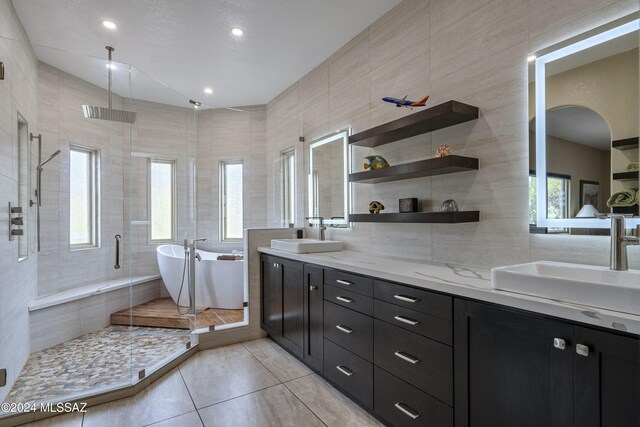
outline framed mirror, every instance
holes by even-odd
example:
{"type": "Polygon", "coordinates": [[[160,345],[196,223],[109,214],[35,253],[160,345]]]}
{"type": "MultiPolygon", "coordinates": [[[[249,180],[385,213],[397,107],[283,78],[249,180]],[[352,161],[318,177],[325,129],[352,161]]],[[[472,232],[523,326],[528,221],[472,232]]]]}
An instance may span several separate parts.
{"type": "Polygon", "coordinates": [[[638,49],[640,24],[636,13],[556,45],[530,55],[529,110],[529,219],[531,231],[541,233],[606,234],[606,230],[592,230],[610,228],[610,222],[605,220],[607,214],[625,214],[627,227],[631,228],[640,222],[639,165],[640,159],[638,147],[639,125],[638,49]]]}
{"type": "MultiPolygon", "coordinates": [[[[344,129],[314,141],[310,145],[308,182],[309,186],[309,217],[324,217],[324,224],[336,226],[340,225],[344,226],[349,224],[348,219],[349,196],[348,185],[348,145],[349,129],[344,129]]],[[[310,223],[316,223],[316,220],[311,220],[310,223]]]]}

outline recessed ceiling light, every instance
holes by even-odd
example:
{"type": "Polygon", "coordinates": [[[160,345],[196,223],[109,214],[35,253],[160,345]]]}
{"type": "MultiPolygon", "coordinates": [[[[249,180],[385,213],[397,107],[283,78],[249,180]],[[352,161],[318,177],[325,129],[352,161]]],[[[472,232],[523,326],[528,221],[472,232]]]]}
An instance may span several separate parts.
{"type": "Polygon", "coordinates": [[[111,63],[107,63],[106,66],[108,69],[115,70],[117,69],[116,65],[111,63]]]}
{"type": "Polygon", "coordinates": [[[213,93],[213,89],[208,87],[204,89],[204,93],[210,95],[213,93]]]}
{"type": "Polygon", "coordinates": [[[529,62],[533,62],[538,57],[534,54],[527,56],[527,61],[529,62]]]}
{"type": "Polygon", "coordinates": [[[231,29],[231,33],[235,36],[239,37],[244,35],[244,31],[242,28],[238,27],[232,27],[231,29]]]}
{"type": "Polygon", "coordinates": [[[117,26],[114,22],[106,20],[105,20],[103,21],[102,22],[103,26],[109,29],[113,30],[117,28],[117,26]]]}

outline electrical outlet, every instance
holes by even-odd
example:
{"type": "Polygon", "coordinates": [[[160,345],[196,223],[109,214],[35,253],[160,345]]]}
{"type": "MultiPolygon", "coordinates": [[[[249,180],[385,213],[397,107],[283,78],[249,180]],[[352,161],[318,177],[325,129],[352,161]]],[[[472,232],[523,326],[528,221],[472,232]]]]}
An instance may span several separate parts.
{"type": "Polygon", "coordinates": [[[6,386],[6,379],[7,373],[6,369],[2,368],[4,369],[0,369],[0,387],[2,387],[6,386]]]}

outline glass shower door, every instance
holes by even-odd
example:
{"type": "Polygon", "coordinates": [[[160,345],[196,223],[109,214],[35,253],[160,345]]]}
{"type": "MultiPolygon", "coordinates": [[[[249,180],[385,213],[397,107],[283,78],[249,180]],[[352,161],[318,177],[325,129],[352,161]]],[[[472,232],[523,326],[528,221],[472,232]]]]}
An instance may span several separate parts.
{"type": "Polygon", "coordinates": [[[195,170],[196,136],[193,107],[187,99],[132,66],[129,73],[131,91],[127,101],[128,109],[137,113],[136,121],[130,128],[130,146],[125,155],[125,188],[128,195],[125,216],[129,237],[125,250],[133,285],[130,315],[130,327],[132,331],[134,370],[141,378],[187,350],[194,342],[192,332],[195,328],[195,316],[192,312],[194,298],[189,287],[189,255],[184,246],[185,238],[189,244],[195,237],[195,170]],[[154,287],[154,294],[142,290],[138,293],[137,280],[150,280],[154,287]]]}

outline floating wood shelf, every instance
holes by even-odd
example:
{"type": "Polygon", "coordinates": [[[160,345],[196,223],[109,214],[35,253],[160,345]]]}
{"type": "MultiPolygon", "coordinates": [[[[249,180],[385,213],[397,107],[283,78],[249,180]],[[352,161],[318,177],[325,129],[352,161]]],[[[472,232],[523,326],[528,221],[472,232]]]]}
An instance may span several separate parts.
{"type": "Polygon", "coordinates": [[[469,121],[478,119],[478,107],[472,106],[452,100],[409,115],[373,128],[360,132],[349,137],[349,143],[358,146],[374,147],[452,126],[469,121]]]}
{"type": "Polygon", "coordinates": [[[638,180],[640,175],[639,171],[632,171],[630,172],[625,172],[613,173],[613,177],[612,175],[613,180],[622,181],[629,181],[638,180]]]}
{"type": "Polygon", "coordinates": [[[389,223],[454,223],[475,222],[479,222],[479,211],[460,211],[456,212],[421,212],[407,213],[355,214],[348,215],[350,222],[366,222],[389,223]]]}
{"type": "Polygon", "coordinates": [[[375,183],[391,181],[437,175],[454,173],[479,169],[479,159],[455,155],[423,160],[415,162],[391,166],[386,168],[369,170],[355,173],[349,175],[349,182],[370,183],[375,183]]]}
{"type": "Polygon", "coordinates": [[[612,147],[615,148],[619,150],[624,150],[637,149],[639,146],[639,138],[637,137],[634,137],[630,138],[619,140],[612,141],[612,147]]]}

